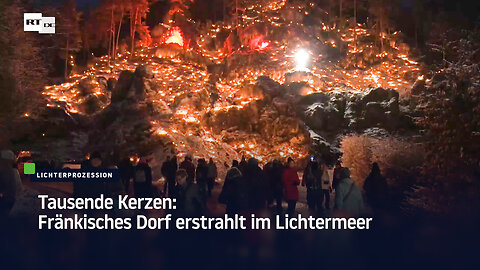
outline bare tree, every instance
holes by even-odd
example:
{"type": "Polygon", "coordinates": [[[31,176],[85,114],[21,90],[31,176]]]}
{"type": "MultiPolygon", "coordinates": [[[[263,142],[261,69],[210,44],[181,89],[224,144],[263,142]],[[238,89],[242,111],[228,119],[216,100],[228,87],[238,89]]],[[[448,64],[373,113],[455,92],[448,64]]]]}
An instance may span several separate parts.
{"type": "Polygon", "coordinates": [[[141,25],[145,25],[144,21],[143,21],[146,17],[147,13],[149,9],[149,4],[148,0],[131,0],[128,6],[129,8],[130,30],[131,50],[132,54],[132,56],[135,48],[135,35],[137,31],[137,28],[141,25]]]}

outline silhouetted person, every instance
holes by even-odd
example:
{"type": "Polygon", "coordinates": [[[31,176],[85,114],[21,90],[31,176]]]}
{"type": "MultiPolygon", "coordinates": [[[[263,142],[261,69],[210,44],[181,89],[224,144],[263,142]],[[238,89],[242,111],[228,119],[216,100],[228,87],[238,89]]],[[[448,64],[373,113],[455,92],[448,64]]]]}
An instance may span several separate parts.
{"type": "Polygon", "coordinates": [[[282,175],[284,168],[283,164],[278,159],[274,159],[272,163],[270,184],[272,189],[273,197],[275,201],[276,205],[276,209],[278,213],[282,213],[282,203],[283,197],[284,187],[282,179],[282,175]]]}
{"type": "Polygon", "coordinates": [[[240,168],[239,167],[239,162],[237,160],[233,160],[232,163],[232,167],[240,168]]]}
{"type": "Polygon", "coordinates": [[[7,216],[15,203],[16,199],[20,194],[22,190],[22,185],[20,176],[18,171],[15,165],[15,156],[13,152],[9,150],[4,150],[0,152],[0,218],[7,216]]]}
{"type": "Polygon", "coordinates": [[[245,175],[246,170],[248,166],[247,160],[246,160],[245,156],[242,156],[242,158],[239,164],[239,166],[238,166],[243,175],[245,175]]]}
{"type": "MultiPolygon", "coordinates": [[[[103,183],[103,187],[104,189],[103,193],[107,197],[114,198],[118,197],[118,195],[127,193],[125,191],[123,181],[107,181],[103,183]]],[[[109,169],[119,169],[119,168],[116,163],[119,163],[117,154],[114,152],[106,156],[103,167],[109,169]]]]}
{"type": "Polygon", "coordinates": [[[205,202],[201,193],[201,191],[197,184],[192,181],[189,181],[188,175],[186,171],[181,169],[176,172],[176,180],[177,184],[175,188],[175,196],[177,200],[176,207],[176,216],[187,217],[200,216],[205,213],[205,202]]]}
{"type": "Polygon", "coordinates": [[[323,202],[325,205],[325,207],[328,211],[330,208],[330,193],[332,189],[332,182],[330,174],[328,170],[328,168],[325,162],[322,162],[321,167],[321,191],[320,206],[323,206],[323,202]]]}
{"type": "Polygon", "coordinates": [[[339,160],[335,165],[334,169],[333,174],[332,188],[336,190],[338,184],[341,179],[340,174],[341,169],[342,169],[341,163],[339,160]]]}
{"type": "Polygon", "coordinates": [[[285,199],[288,203],[288,207],[287,214],[293,214],[295,210],[296,204],[299,198],[298,186],[300,183],[296,168],[295,167],[294,161],[292,158],[288,158],[287,164],[287,168],[284,169],[282,176],[282,181],[284,186],[285,194],[285,199]]]}
{"type": "Polygon", "coordinates": [[[168,187],[169,197],[171,197],[170,193],[174,191],[175,185],[176,173],[178,169],[177,160],[176,156],[171,157],[173,158],[167,157],[167,159],[163,164],[161,170],[163,176],[165,180],[164,189],[163,191],[166,196],[167,193],[167,189],[168,187]]]}
{"type": "Polygon", "coordinates": [[[192,161],[192,157],[189,155],[187,155],[184,160],[184,161],[180,163],[179,168],[185,170],[188,176],[188,177],[187,181],[192,182],[194,182],[195,178],[195,166],[192,161]]]}
{"type": "Polygon", "coordinates": [[[152,183],[152,176],[151,167],[149,166],[147,158],[142,157],[136,167],[135,165],[134,184],[134,191],[135,197],[153,197],[154,193],[152,183]]]}
{"type": "Polygon", "coordinates": [[[267,199],[266,186],[266,182],[264,176],[263,170],[260,168],[257,160],[253,158],[250,158],[246,166],[244,175],[242,172],[242,174],[246,180],[249,187],[249,199],[250,209],[254,211],[259,210],[266,208],[267,199]]]}
{"type": "Polygon", "coordinates": [[[379,167],[376,162],[372,164],[372,168],[370,173],[365,180],[363,188],[365,191],[366,198],[368,203],[372,208],[374,210],[379,210],[385,207],[388,190],[388,186],[386,180],[382,175],[379,167]]]}
{"type": "MultiPolygon", "coordinates": [[[[97,182],[93,181],[76,181],[73,185],[73,195],[76,197],[96,197],[100,196],[100,194],[104,193],[104,183],[97,182]]],[[[91,154],[89,159],[82,162],[81,169],[90,170],[99,169],[104,168],[103,159],[100,152],[96,151],[91,154]]]]}
{"type": "Polygon", "coordinates": [[[208,167],[207,182],[208,192],[208,196],[211,196],[211,192],[213,188],[215,183],[215,179],[217,178],[218,174],[217,168],[215,163],[211,157],[209,160],[208,167]]]}
{"type": "Polygon", "coordinates": [[[161,169],[161,173],[165,180],[164,185],[164,189],[163,191],[166,196],[166,193],[168,184],[166,178],[166,171],[171,158],[170,156],[167,156],[165,161],[162,164],[161,169]]]}
{"type": "Polygon", "coordinates": [[[120,175],[120,178],[123,185],[124,189],[127,194],[129,189],[131,179],[134,177],[134,167],[132,163],[128,157],[122,159],[119,164],[118,167],[120,175]]]}
{"type": "Polygon", "coordinates": [[[310,161],[304,171],[302,182],[302,186],[306,186],[307,190],[307,204],[310,210],[321,210],[322,206],[321,193],[322,192],[321,187],[321,177],[322,173],[318,166],[318,162],[314,161],[310,161]]]}
{"type": "Polygon", "coordinates": [[[263,168],[264,176],[267,182],[267,206],[270,206],[272,203],[274,198],[273,195],[272,177],[272,173],[273,161],[271,161],[266,164],[265,164],[263,168]]]}
{"type": "Polygon", "coordinates": [[[350,216],[357,216],[361,214],[364,210],[364,206],[362,194],[360,189],[354,182],[350,177],[350,172],[348,168],[342,168],[340,171],[340,176],[341,180],[339,181],[335,195],[335,209],[340,211],[350,216]]]}
{"type": "Polygon", "coordinates": [[[223,187],[221,192],[218,198],[219,203],[226,204],[226,214],[241,214],[249,209],[249,187],[238,168],[232,167],[227,173],[223,187]]]}
{"type": "Polygon", "coordinates": [[[198,160],[198,162],[195,174],[196,176],[196,182],[205,198],[206,200],[208,186],[207,188],[208,174],[208,166],[205,159],[202,158],[198,160]]]}

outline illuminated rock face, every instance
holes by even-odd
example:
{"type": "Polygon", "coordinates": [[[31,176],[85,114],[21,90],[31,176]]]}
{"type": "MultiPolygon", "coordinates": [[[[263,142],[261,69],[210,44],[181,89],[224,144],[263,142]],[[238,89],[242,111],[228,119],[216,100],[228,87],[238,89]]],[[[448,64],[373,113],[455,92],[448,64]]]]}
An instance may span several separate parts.
{"type": "Polygon", "coordinates": [[[285,82],[286,84],[293,83],[308,82],[312,80],[313,76],[310,72],[306,71],[295,71],[293,72],[289,72],[285,74],[285,82]]]}
{"type": "Polygon", "coordinates": [[[368,128],[377,127],[385,128],[391,130],[400,126],[400,122],[399,99],[398,92],[390,89],[377,88],[373,88],[362,93],[313,94],[303,98],[304,118],[307,124],[312,129],[321,132],[333,133],[332,132],[342,133],[343,130],[348,131],[361,131],[368,128]]]}

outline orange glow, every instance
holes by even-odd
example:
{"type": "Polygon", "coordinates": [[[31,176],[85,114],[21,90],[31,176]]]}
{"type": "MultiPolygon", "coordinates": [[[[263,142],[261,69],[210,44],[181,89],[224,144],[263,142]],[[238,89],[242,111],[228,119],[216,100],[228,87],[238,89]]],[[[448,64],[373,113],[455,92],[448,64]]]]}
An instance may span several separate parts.
{"type": "MultiPolygon", "coordinates": [[[[330,32],[339,38],[320,41],[331,47],[347,46],[345,59],[335,63],[324,62],[319,52],[315,52],[315,47],[296,41],[293,37],[301,39],[300,33],[295,33],[290,36],[292,40],[275,40],[273,36],[256,35],[241,46],[247,50],[239,50],[230,54],[225,52],[217,37],[222,32],[229,33],[238,26],[227,22],[202,26],[197,37],[187,40],[181,28],[177,26],[169,29],[160,40],[160,44],[169,44],[173,46],[139,47],[132,55],[129,51],[121,54],[113,60],[105,56],[98,59],[88,70],[72,74],[68,82],[45,87],[42,94],[47,98],[49,107],[63,107],[70,113],[85,113],[82,104],[85,100],[79,86],[81,80],[94,78],[90,94],[99,100],[109,100],[111,94],[103,84],[98,83],[98,78],[117,78],[122,70],[133,70],[140,65],[149,65],[154,75],[151,85],[152,90],[145,98],[168,117],[162,118],[150,117],[151,131],[157,138],[172,143],[179,158],[187,154],[204,157],[210,156],[220,163],[226,162],[230,165],[232,159],[238,159],[243,155],[257,158],[260,162],[264,163],[276,157],[292,157],[297,159],[308,156],[309,149],[303,142],[291,141],[277,144],[259,134],[235,130],[231,132],[217,132],[209,123],[209,119],[214,118],[218,115],[242,110],[254,102],[263,98],[261,94],[243,91],[256,83],[258,77],[267,76],[281,84],[285,84],[285,74],[294,69],[296,48],[303,45],[310,53],[308,87],[305,93],[348,91],[362,92],[369,87],[381,87],[402,90],[409,89],[416,79],[423,80],[424,76],[420,72],[420,63],[410,58],[409,49],[394,42],[382,52],[374,44],[366,42],[367,37],[379,34],[374,30],[358,24],[357,28],[339,28],[335,25],[320,24],[317,32],[330,32]],[[226,76],[220,76],[215,82],[211,83],[209,70],[206,63],[220,64],[236,57],[241,58],[245,53],[255,57],[246,57],[249,61],[243,65],[233,65],[226,76]],[[219,97],[213,101],[205,102],[204,98],[213,83],[219,97]],[[208,61],[199,61],[187,57],[174,47],[186,49],[194,48],[192,54],[208,61]],[[370,63],[362,61],[363,53],[367,53],[374,58],[370,63]],[[159,54],[169,56],[167,61],[158,61],[160,57],[154,50],[160,50],[159,54]],[[213,40],[217,46],[211,46],[213,40]]],[[[246,27],[260,23],[266,23],[266,33],[287,29],[291,26],[302,27],[301,23],[284,20],[277,11],[288,5],[286,0],[270,0],[268,5],[253,3],[243,14],[239,27],[246,27]]],[[[396,32],[383,37],[390,40],[396,32]]],[[[102,102],[102,109],[109,104],[102,102]]],[[[307,11],[299,8],[302,14],[307,11]]],[[[132,157],[132,161],[136,161],[137,157],[132,157]]]]}
{"type": "Polygon", "coordinates": [[[181,47],[185,47],[185,43],[183,33],[179,27],[174,27],[166,34],[165,39],[165,44],[175,44],[181,47]]]}

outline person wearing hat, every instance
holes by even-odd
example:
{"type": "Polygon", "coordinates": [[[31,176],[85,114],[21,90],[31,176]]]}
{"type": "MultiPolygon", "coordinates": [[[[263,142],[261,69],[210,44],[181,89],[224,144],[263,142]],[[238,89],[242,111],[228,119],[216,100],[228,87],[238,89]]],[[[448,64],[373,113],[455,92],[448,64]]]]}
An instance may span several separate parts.
{"type": "Polygon", "coordinates": [[[9,150],[4,150],[0,152],[0,216],[7,216],[12,208],[14,204],[16,199],[20,194],[22,190],[22,185],[19,173],[15,166],[15,156],[13,152],[9,150]]]}

